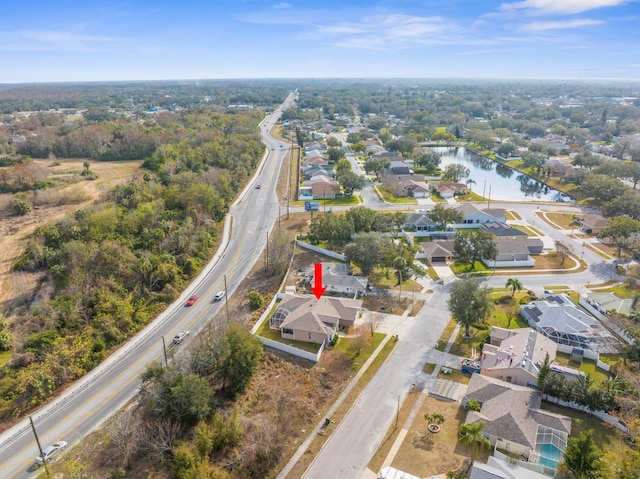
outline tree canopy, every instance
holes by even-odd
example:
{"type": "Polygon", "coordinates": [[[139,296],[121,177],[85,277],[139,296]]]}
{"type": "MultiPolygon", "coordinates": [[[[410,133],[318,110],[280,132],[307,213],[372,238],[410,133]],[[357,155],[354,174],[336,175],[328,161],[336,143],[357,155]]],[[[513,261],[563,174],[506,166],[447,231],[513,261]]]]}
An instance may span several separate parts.
{"type": "Polygon", "coordinates": [[[452,284],[450,297],[447,303],[453,319],[465,328],[465,336],[470,338],[470,327],[475,324],[483,324],[492,312],[492,303],[490,297],[490,293],[488,289],[480,286],[480,280],[473,278],[455,282],[452,284]]]}

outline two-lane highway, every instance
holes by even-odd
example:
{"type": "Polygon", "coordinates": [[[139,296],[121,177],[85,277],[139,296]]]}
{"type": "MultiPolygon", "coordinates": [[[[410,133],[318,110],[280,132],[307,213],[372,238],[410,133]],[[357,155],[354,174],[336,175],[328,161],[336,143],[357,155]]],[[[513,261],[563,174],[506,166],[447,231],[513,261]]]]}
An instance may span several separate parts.
{"type": "MultiPolygon", "coordinates": [[[[260,256],[278,214],[278,202],[276,191],[279,170],[289,146],[272,138],[268,133],[281,114],[294,100],[296,93],[291,93],[284,103],[263,121],[260,127],[267,152],[256,175],[231,208],[227,219],[223,244],[212,261],[180,298],[151,324],[112,355],[102,364],[65,391],[53,401],[32,414],[43,448],[58,440],[65,440],[71,445],[80,441],[99,426],[137,393],[140,385],[140,374],[149,362],[163,359],[163,336],[168,348],[173,348],[172,337],[180,331],[189,330],[192,338],[216,313],[224,313],[225,300],[213,302],[215,293],[224,289],[225,275],[228,294],[232,294],[260,256]],[[200,299],[190,307],[185,306],[185,300],[195,292],[200,299]]],[[[24,419],[0,436],[0,478],[13,479],[31,477],[30,468],[38,451],[28,420],[24,419]]],[[[183,348],[188,339],[174,348],[183,348]]]]}

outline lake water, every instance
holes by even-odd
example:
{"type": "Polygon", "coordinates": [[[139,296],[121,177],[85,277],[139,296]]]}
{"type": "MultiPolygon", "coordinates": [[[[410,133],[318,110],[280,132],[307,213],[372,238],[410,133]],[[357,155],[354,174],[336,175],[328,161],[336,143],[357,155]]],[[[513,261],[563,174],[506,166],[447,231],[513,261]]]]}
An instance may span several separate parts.
{"type": "Polygon", "coordinates": [[[440,167],[444,169],[448,165],[455,163],[462,164],[471,171],[469,177],[462,179],[463,184],[470,179],[476,182],[468,185],[473,192],[491,200],[510,201],[544,201],[573,202],[572,198],[530,177],[510,168],[479,155],[462,147],[437,147],[433,148],[441,157],[440,167]]]}

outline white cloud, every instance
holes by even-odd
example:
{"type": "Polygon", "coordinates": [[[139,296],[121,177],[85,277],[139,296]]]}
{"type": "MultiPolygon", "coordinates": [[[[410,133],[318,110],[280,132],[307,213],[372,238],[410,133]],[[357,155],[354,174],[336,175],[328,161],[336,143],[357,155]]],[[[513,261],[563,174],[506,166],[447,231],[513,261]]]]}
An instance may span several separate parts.
{"type": "Polygon", "coordinates": [[[574,19],[576,20],[558,21],[534,22],[526,24],[521,27],[522,31],[537,32],[551,30],[563,30],[598,25],[604,23],[603,21],[591,19],[574,19]]]}
{"type": "Polygon", "coordinates": [[[167,47],[157,42],[147,39],[107,36],[49,30],[16,30],[0,32],[0,51],[19,51],[74,52],[87,52],[131,50],[151,54],[155,54],[168,51],[167,47]]]}
{"type": "Polygon", "coordinates": [[[274,5],[273,8],[277,9],[290,8],[293,6],[292,4],[284,2],[280,2],[280,3],[274,5]]]}
{"type": "Polygon", "coordinates": [[[427,17],[398,14],[365,17],[360,21],[316,26],[313,32],[308,32],[308,37],[324,40],[343,47],[362,49],[368,49],[386,47],[396,47],[408,44],[440,43],[447,37],[454,35],[459,29],[455,24],[448,24],[440,17],[427,17]]]}
{"type": "Polygon", "coordinates": [[[574,14],[605,7],[613,7],[626,4],[630,0],[524,0],[519,2],[505,3],[501,4],[501,10],[511,12],[521,10],[526,10],[532,13],[557,14],[574,14]]]}

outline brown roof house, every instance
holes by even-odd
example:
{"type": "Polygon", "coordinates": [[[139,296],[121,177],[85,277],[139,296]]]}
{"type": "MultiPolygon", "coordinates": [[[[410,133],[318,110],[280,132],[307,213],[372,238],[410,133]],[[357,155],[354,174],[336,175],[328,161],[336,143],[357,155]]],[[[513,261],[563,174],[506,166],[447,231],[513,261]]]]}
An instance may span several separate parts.
{"type": "Polygon", "coordinates": [[[584,233],[597,235],[607,224],[607,219],[599,214],[592,213],[583,215],[577,217],[577,221],[579,222],[580,226],[580,231],[584,232],[584,233]]]}
{"type": "Polygon", "coordinates": [[[336,180],[324,175],[319,175],[303,182],[303,186],[299,188],[299,199],[331,199],[336,197],[340,192],[340,185],[336,180]]]}
{"type": "Polygon", "coordinates": [[[420,243],[420,247],[425,255],[425,259],[432,264],[448,264],[454,261],[455,257],[454,252],[454,240],[435,240],[437,241],[425,242],[420,243]]]}
{"type": "Polygon", "coordinates": [[[492,445],[509,453],[519,454],[523,460],[542,465],[552,471],[562,459],[568,437],[571,431],[571,418],[540,409],[542,401],[542,393],[531,388],[508,383],[485,375],[473,374],[469,383],[466,394],[463,400],[464,405],[471,398],[481,403],[481,411],[468,411],[465,423],[484,422],[483,434],[492,445]]]}
{"type": "Polygon", "coordinates": [[[338,328],[347,328],[353,325],[359,314],[363,304],[362,300],[322,296],[319,301],[314,295],[302,295],[286,293],[270,320],[270,328],[281,330],[281,338],[322,344],[330,341],[337,332],[338,328]]]}
{"type": "Polygon", "coordinates": [[[444,199],[452,198],[456,195],[463,195],[467,193],[468,189],[467,185],[462,183],[454,182],[440,182],[433,185],[434,190],[444,199]]]}

